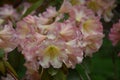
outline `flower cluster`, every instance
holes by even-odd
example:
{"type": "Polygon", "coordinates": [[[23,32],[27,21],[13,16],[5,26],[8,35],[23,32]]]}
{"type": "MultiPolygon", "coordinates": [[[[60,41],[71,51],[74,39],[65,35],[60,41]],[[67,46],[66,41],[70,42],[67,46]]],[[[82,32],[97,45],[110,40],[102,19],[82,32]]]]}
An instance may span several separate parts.
{"type": "MultiPolygon", "coordinates": [[[[16,38],[17,38],[16,35],[17,37],[16,33],[15,28],[14,30],[13,25],[15,27],[16,24],[14,23],[19,20],[21,15],[18,13],[16,9],[14,9],[12,5],[8,5],[6,4],[4,5],[2,6],[4,7],[0,7],[0,49],[3,49],[5,53],[8,53],[15,49],[18,45],[18,43],[16,42],[18,42],[16,38]]],[[[22,13],[26,8],[27,10],[28,6],[24,6],[23,9],[24,10],[19,12],[22,13]]],[[[23,3],[26,4],[28,3],[23,3]]]]}
{"type": "MultiPolygon", "coordinates": [[[[63,64],[66,65],[67,68],[74,68],[76,64],[77,64],[81,63],[84,56],[92,56],[92,53],[97,52],[100,47],[102,43],[103,34],[103,30],[102,25],[99,20],[99,18],[95,16],[93,12],[89,9],[82,5],[73,5],[75,6],[70,5],[71,9],[69,11],[67,7],[66,10],[62,10],[63,8],[59,9],[61,10],[57,12],[54,7],[50,7],[44,12],[39,14],[38,16],[34,15],[29,15],[22,20],[18,22],[17,21],[17,26],[16,30],[18,42],[16,43],[19,43],[19,50],[23,52],[21,53],[25,56],[26,62],[25,66],[30,70],[36,70],[36,72],[39,68],[39,66],[42,66],[44,68],[48,68],[51,66],[55,68],[61,68],[63,64]],[[61,21],[66,12],[67,11],[69,18],[65,20],[61,21]],[[61,16],[62,14],[62,18],[61,16]]],[[[66,2],[70,4],[72,3],[66,2]]]]}
{"type": "MultiPolygon", "coordinates": [[[[1,11],[0,15],[6,17],[11,16],[17,20],[15,20],[16,22],[16,26],[17,27],[13,28],[12,22],[8,21],[5,24],[3,19],[1,16],[0,24],[0,48],[5,49],[3,50],[7,53],[11,51],[17,47],[20,52],[24,55],[26,61],[25,64],[28,70],[28,72],[38,71],[40,66],[43,68],[48,68],[52,66],[54,68],[60,68],[64,65],[68,68],[75,68],[76,64],[77,64],[81,63],[84,57],[87,56],[92,56],[92,54],[99,50],[102,44],[102,40],[104,36],[103,33],[103,29],[102,25],[100,21],[100,17],[96,16],[95,15],[93,11],[84,5],[85,1],[80,0],[78,5],[77,3],[72,0],[69,3],[69,0],[64,0],[64,1],[60,9],[57,12],[56,8],[51,6],[46,9],[47,10],[42,13],[38,13],[40,14],[36,15],[33,13],[25,17],[21,20],[18,21],[16,18],[16,15],[12,15],[16,12],[13,8],[9,7],[11,9],[5,8],[6,9],[0,8],[1,11]],[[3,14],[2,12],[9,13],[8,12],[6,12],[10,10],[11,10],[11,13],[7,14],[3,14]],[[64,19],[67,14],[68,18],[64,19]]],[[[22,13],[23,15],[26,8],[26,6],[25,8],[22,13]]],[[[90,2],[89,5],[91,4],[90,2]]]]}
{"type": "Polygon", "coordinates": [[[17,19],[18,19],[19,15],[17,12],[13,7],[13,6],[5,4],[3,7],[0,7],[0,18],[4,18],[4,19],[12,17],[12,18],[17,19]]]}

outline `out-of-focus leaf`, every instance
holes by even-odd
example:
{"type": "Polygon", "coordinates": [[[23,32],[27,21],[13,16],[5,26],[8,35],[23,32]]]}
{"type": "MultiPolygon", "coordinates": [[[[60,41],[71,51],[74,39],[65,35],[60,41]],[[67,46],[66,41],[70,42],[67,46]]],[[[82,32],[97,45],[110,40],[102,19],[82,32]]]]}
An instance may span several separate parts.
{"type": "Polygon", "coordinates": [[[79,74],[82,80],[88,80],[88,78],[85,71],[86,69],[82,67],[84,66],[80,65],[77,65],[76,68],[76,70],[79,74]]]}
{"type": "Polygon", "coordinates": [[[90,75],[92,80],[119,80],[118,76],[119,76],[120,72],[120,68],[119,70],[120,64],[119,66],[120,62],[120,59],[118,59],[116,54],[117,52],[117,50],[115,50],[110,41],[111,40],[109,40],[106,38],[104,38],[103,44],[100,50],[96,53],[95,53],[91,59],[91,63],[90,68],[91,73],[90,75]],[[113,61],[114,59],[114,63],[113,61]]]}
{"type": "Polygon", "coordinates": [[[51,67],[48,69],[48,73],[52,76],[56,75],[58,72],[58,70],[51,67]]]}
{"type": "Polygon", "coordinates": [[[3,58],[4,56],[4,50],[2,49],[0,49],[0,58],[3,58]]]}
{"type": "Polygon", "coordinates": [[[43,2],[43,0],[39,0],[36,2],[29,8],[28,9],[24,14],[22,17],[22,18],[26,16],[38,8],[43,2]]]}
{"type": "Polygon", "coordinates": [[[39,75],[41,76],[41,80],[52,80],[50,74],[49,74],[47,69],[43,69],[43,72],[39,75]]]}
{"type": "Polygon", "coordinates": [[[106,78],[100,75],[93,75],[92,78],[92,80],[106,80],[106,78]]]}
{"type": "Polygon", "coordinates": [[[2,75],[5,75],[6,70],[4,64],[3,60],[0,60],[0,73],[2,73],[2,75]]]}
{"type": "Polygon", "coordinates": [[[9,63],[10,62],[4,61],[4,64],[7,70],[11,72],[14,76],[18,78],[18,76],[16,72],[9,63]]]}
{"type": "Polygon", "coordinates": [[[80,76],[76,70],[75,69],[73,70],[69,70],[69,73],[67,77],[67,80],[82,80],[80,76]]]}
{"type": "Polygon", "coordinates": [[[54,76],[53,75],[53,80],[66,80],[66,75],[64,74],[62,70],[58,70],[57,74],[54,76]]]}
{"type": "Polygon", "coordinates": [[[8,61],[15,70],[18,75],[20,79],[25,75],[26,69],[24,66],[25,59],[24,59],[23,55],[19,52],[18,52],[16,48],[15,50],[9,53],[8,56],[8,61]]]}

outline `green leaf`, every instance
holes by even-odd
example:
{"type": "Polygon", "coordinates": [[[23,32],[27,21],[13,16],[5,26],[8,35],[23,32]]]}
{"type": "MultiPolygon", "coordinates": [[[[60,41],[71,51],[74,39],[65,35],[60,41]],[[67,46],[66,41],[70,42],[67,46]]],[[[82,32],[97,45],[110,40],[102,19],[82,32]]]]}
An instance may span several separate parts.
{"type": "Polygon", "coordinates": [[[14,74],[15,77],[18,78],[18,76],[14,69],[12,67],[9,63],[10,62],[4,61],[4,64],[8,71],[9,71],[13,74],[14,74]]]}
{"type": "Polygon", "coordinates": [[[22,18],[33,12],[35,10],[43,3],[43,0],[39,0],[36,2],[29,8],[28,9],[24,14],[22,17],[22,18]]]}
{"type": "Polygon", "coordinates": [[[25,60],[23,55],[19,52],[18,52],[16,48],[15,50],[9,53],[8,56],[8,61],[15,70],[19,77],[20,80],[25,74],[26,70],[26,69],[24,65],[25,60]]]}
{"type": "Polygon", "coordinates": [[[66,80],[66,75],[64,74],[62,70],[58,70],[57,74],[54,76],[53,75],[53,80],[66,80]]]}
{"type": "Polygon", "coordinates": [[[70,68],[69,73],[67,77],[67,80],[81,80],[81,78],[77,71],[74,69],[73,70],[71,69],[70,68]]]}
{"type": "Polygon", "coordinates": [[[51,77],[52,76],[48,73],[48,69],[43,69],[43,71],[41,75],[39,76],[41,76],[41,80],[52,80],[51,77]]]}
{"type": "Polygon", "coordinates": [[[82,80],[88,80],[88,75],[87,77],[86,72],[87,68],[86,70],[84,66],[81,65],[83,64],[79,65],[76,66],[76,70],[80,76],[82,80]]]}
{"type": "Polygon", "coordinates": [[[0,71],[4,76],[6,71],[3,60],[0,60],[0,71]]]}
{"type": "Polygon", "coordinates": [[[0,49],[0,58],[3,58],[4,56],[4,50],[2,49],[0,49]]]}
{"type": "Polygon", "coordinates": [[[54,67],[50,67],[48,70],[48,73],[52,76],[56,75],[58,72],[58,70],[53,68],[54,67]]]}

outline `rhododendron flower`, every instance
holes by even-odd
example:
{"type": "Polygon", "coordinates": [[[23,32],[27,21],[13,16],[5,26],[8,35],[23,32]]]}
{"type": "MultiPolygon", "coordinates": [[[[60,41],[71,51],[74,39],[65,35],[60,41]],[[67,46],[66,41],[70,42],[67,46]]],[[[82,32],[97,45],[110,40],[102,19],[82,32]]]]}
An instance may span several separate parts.
{"type": "Polygon", "coordinates": [[[79,6],[73,6],[73,7],[69,13],[70,17],[71,18],[72,18],[77,22],[79,23],[91,18],[91,19],[95,18],[95,16],[93,12],[89,9],[87,7],[78,5],[79,6]]]}
{"type": "Polygon", "coordinates": [[[35,24],[35,17],[34,17],[30,15],[29,15],[23,19],[25,21],[30,24],[35,24]]]}
{"type": "Polygon", "coordinates": [[[110,1],[108,0],[88,0],[87,3],[88,8],[92,9],[98,16],[103,17],[106,22],[109,22],[113,16],[112,9],[115,8],[115,0],[110,1]]]}
{"type": "Polygon", "coordinates": [[[115,25],[114,23],[113,26],[110,31],[109,36],[109,37],[112,42],[112,43],[114,46],[117,45],[117,44],[120,40],[120,19],[119,22],[118,21],[115,25]]]}
{"type": "Polygon", "coordinates": [[[11,51],[16,48],[17,45],[16,40],[16,33],[14,29],[12,28],[12,24],[10,23],[8,24],[3,25],[5,26],[0,26],[0,48],[5,49],[3,50],[7,53],[11,51]]]}
{"type": "Polygon", "coordinates": [[[0,18],[7,18],[11,17],[15,19],[16,20],[20,19],[19,18],[19,15],[13,7],[12,5],[8,5],[6,4],[2,7],[0,7],[0,18]]]}
{"type": "Polygon", "coordinates": [[[72,6],[72,5],[68,0],[64,0],[62,5],[61,6],[59,10],[60,13],[67,13],[71,10],[72,6]]]}
{"type": "Polygon", "coordinates": [[[41,14],[38,15],[40,16],[35,18],[38,19],[39,23],[42,24],[48,24],[52,22],[53,21],[53,17],[54,19],[57,15],[57,12],[55,8],[56,7],[50,7],[52,6],[48,7],[46,11],[41,14]]]}
{"type": "MultiPolygon", "coordinates": [[[[37,16],[33,15],[29,15],[22,20],[17,23],[16,31],[19,45],[21,49],[20,49],[22,53],[25,57],[26,61],[26,67],[29,69],[27,70],[31,69],[32,68],[36,71],[38,68],[40,66],[44,68],[48,68],[51,66],[54,68],[60,68],[64,65],[63,64],[68,68],[75,68],[76,64],[78,64],[82,62],[83,57],[84,53],[86,56],[90,55],[90,56],[99,49],[102,43],[103,34],[103,30],[102,25],[99,20],[99,18],[95,16],[93,12],[89,9],[82,5],[71,5],[70,3],[71,8],[68,8],[62,5],[63,9],[65,7],[66,9],[66,11],[64,13],[64,9],[62,12],[62,8],[60,8],[61,10],[57,12],[54,7],[49,7],[46,11],[41,14],[40,14],[37,16]],[[63,21],[59,21],[64,17],[59,16],[64,14],[67,11],[69,18],[63,21]],[[35,63],[33,66],[30,64],[35,63]],[[31,65],[31,67],[29,68],[29,65],[31,65]],[[54,21],[53,19],[54,17],[54,21]]],[[[68,0],[67,3],[69,3],[68,0]]]]}
{"type": "Polygon", "coordinates": [[[99,33],[101,34],[97,33],[96,34],[92,34],[86,37],[85,37],[83,41],[85,42],[83,42],[84,44],[84,49],[86,50],[84,50],[86,54],[84,55],[91,56],[93,55],[91,54],[95,52],[98,51],[102,44],[102,42],[103,34],[99,33]]]}

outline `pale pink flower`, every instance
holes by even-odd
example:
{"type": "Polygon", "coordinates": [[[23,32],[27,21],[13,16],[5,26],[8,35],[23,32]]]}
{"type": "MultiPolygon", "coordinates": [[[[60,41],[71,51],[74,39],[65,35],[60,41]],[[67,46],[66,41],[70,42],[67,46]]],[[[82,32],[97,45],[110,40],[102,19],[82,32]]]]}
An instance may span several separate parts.
{"type": "Polygon", "coordinates": [[[0,48],[5,49],[3,50],[7,53],[11,51],[16,48],[17,45],[16,40],[16,33],[14,29],[12,28],[12,24],[10,23],[3,26],[0,26],[0,48]]]}
{"type": "Polygon", "coordinates": [[[19,39],[24,39],[32,36],[32,34],[34,31],[35,30],[33,26],[32,25],[27,23],[27,20],[26,22],[24,21],[19,21],[17,24],[17,28],[16,29],[17,35],[19,39]]]}
{"type": "Polygon", "coordinates": [[[58,26],[56,28],[58,31],[61,37],[62,38],[66,40],[70,40],[75,38],[76,36],[76,28],[77,30],[75,23],[71,21],[67,21],[63,23],[58,23],[58,26]]]}
{"type": "Polygon", "coordinates": [[[109,35],[109,39],[113,42],[112,43],[114,46],[117,45],[117,44],[120,40],[120,19],[119,22],[118,22],[114,24],[113,25],[113,26],[110,31],[109,35]]]}
{"type": "Polygon", "coordinates": [[[35,24],[35,17],[31,16],[33,15],[29,15],[24,18],[23,19],[24,21],[30,24],[35,24]]]}
{"type": "Polygon", "coordinates": [[[98,51],[102,44],[102,40],[104,36],[103,33],[103,29],[102,25],[99,20],[98,20],[94,18],[95,19],[90,20],[92,19],[89,19],[83,22],[80,28],[81,28],[81,32],[83,36],[83,41],[82,41],[84,45],[85,46],[83,46],[85,50],[85,54],[91,56],[92,54],[93,53],[97,51],[98,51]]]}
{"type": "Polygon", "coordinates": [[[103,42],[102,38],[104,37],[102,33],[95,33],[97,34],[92,34],[84,38],[83,42],[84,44],[84,51],[86,56],[92,56],[92,54],[98,51],[102,44],[102,40],[103,42]]]}
{"type": "Polygon", "coordinates": [[[96,17],[95,16],[93,12],[91,10],[86,7],[81,5],[82,6],[79,5],[77,6],[73,6],[73,7],[69,13],[70,17],[71,18],[75,20],[79,23],[84,21],[90,18],[92,19],[96,17]]]}
{"type": "Polygon", "coordinates": [[[65,42],[65,41],[47,41],[41,44],[41,48],[40,48],[42,52],[41,54],[43,54],[40,59],[39,63],[40,63],[42,67],[46,68],[50,67],[51,64],[54,68],[60,68],[62,65],[63,62],[69,69],[70,67],[74,68],[76,64],[81,63],[81,62],[83,58],[83,53],[81,48],[77,48],[79,49],[77,50],[74,49],[78,49],[72,46],[67,45],[65,42]]]}
{"type": "Polygon", "coordinates": [[[114,9],[116,5],[115,4],[115,0],[110,0],[112,1],[106,0],[88,0],[87,3],[88,8],[92,9],[97,15],[103,18],[105,18],[103,19],[107,22],[109,22],[113,16],[112,10],[114,9]]]}
{"type": "Polygon", "coordinates": [[[60,13],[67,13],[71,10],[72,6],[72,5],[68,0],[64,0],[59,10],[60,13]]]}
{"type": "Polygon", "coordinates": [[[81,26],[81,31],[84,36],[86,36],[94,34],[98,34],[103,32],[102,24],[100,23],[99,19],[95,18],[97,19],[93,18],[95,19],[89,19],[83,22],[81,26]]]}
{"type": "Polygon", "coordinates": [[[48,7],[46,11],[41,14],[40,13],[38,18],[37,16],[36,18],[38,22],[38,23],[43,24],[48,24],[52,22],[53,22],[53,17],[54,19],[57,15],[57,12],[55,7],[50,7],[52,6],[48,7]]]}
{"type": "Polygon", "coordinates": [[[16,20],[20,19],[19,18],[19,15],[13,7],[12,5],[8,5],[6,4],[2,7],[0,7],[0,18],[6,18],[11,17],[16,20]]]}

